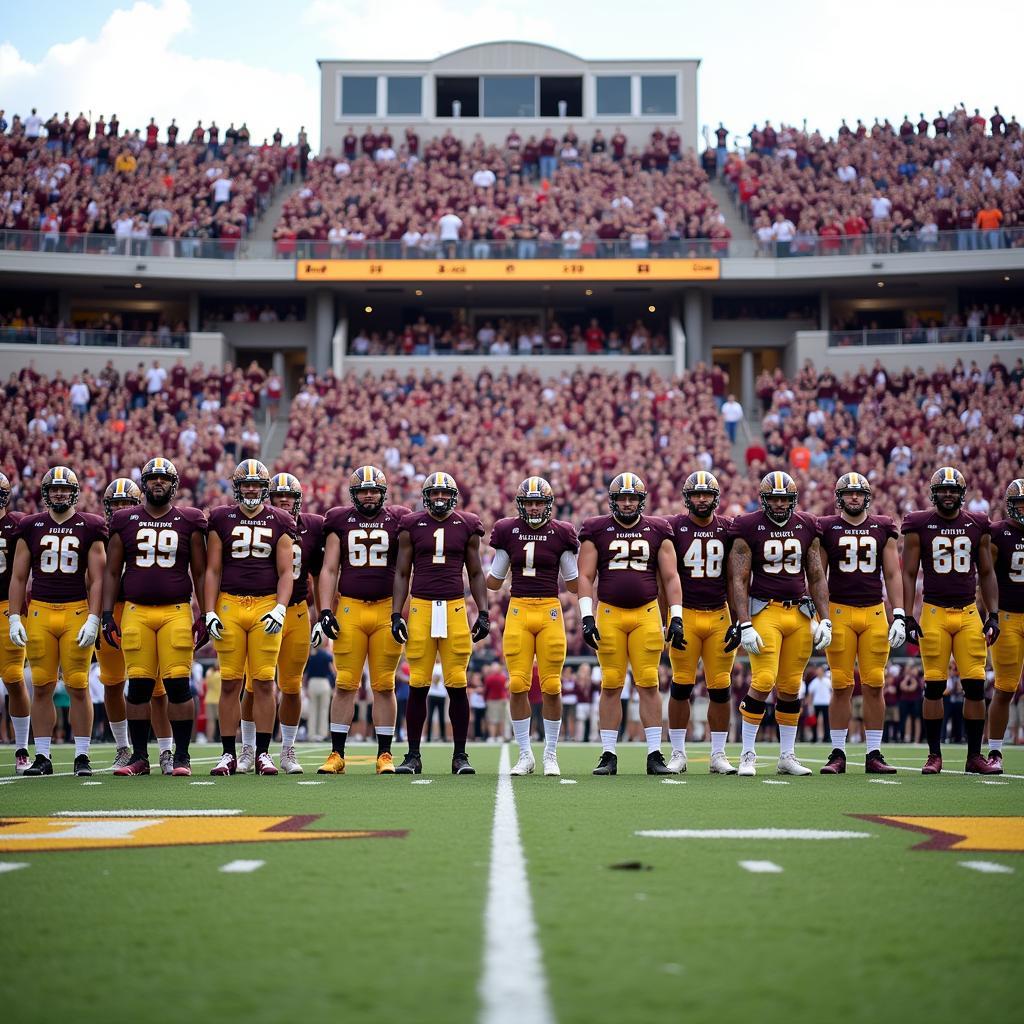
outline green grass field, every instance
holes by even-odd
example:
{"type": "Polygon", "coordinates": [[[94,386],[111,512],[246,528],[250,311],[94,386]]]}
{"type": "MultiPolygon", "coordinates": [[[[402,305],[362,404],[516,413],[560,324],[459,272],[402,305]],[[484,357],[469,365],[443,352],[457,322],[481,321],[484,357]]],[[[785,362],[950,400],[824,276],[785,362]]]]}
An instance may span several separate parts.
{"type": "MultiPolygon", "coordinates": [[[[0,780],[0,903],[5,909],[4,1006],[9,1021],[131,1019],[216,1022],[301,1020],[586,1022],[682,1019],[782,1021],[984,1021],[1013,1016],[1019,990],[1017,929],[1024,880],[1024,749],[1007,749],[1004,778],[920,777],[921,750],[890,747],[889,760],[908,769],[882,782],[862,774],[862,749],[850,748],[851,773],[842,778],[780,778],[767,744],[757,779],[709,777],[706,745],[690,745],[690,772],[666,781],[644,775],[644,749],[621,744],[618,778],[591,778],[596,747],[562,747],[562,779],[499,779],[500,746],[471,748],[477,777],[449,776],[450,747],[426,746],[424,777],[376,778],[371,746],[351,745],[347,777],[317,777],[326,746],[303,749],[304,777],[210,779],[214,748],[194,748],[194,778],[12,778],[8,747],[0,780]],[[496,796],[511,783],[542,969],[530,972],[531,929],[495,913],[488,897],[496,796]],[[771,829],[863,833],[847,838],[655,838],[638,831],[771,829]],[[859,816],[961,817],[946,839],[859,816]],[[291,837],[318,831],[391,833],[303,840],[291,837]],[[221,870],[238,861],[261,862],[250,872],[221,870]]],[[[817,770],[828,751],[805,745],[796,752],[817,770]]],[[[70,772],[71,749],[55,748],[55,771],[70,772]]],[[[947,748],[946,769],[963,770],[963,748],[947,748]]],[[[111,750],[99,747],[93,764],[109,765],[111,750]]]]}

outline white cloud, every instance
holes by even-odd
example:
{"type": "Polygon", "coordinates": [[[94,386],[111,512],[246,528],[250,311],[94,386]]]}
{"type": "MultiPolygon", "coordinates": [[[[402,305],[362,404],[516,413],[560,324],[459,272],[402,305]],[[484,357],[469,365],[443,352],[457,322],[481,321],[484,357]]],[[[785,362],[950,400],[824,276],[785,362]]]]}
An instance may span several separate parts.
{"type": "Polygon", "coordinates": [[[321,58],[374,59],[430,59],[461,47],[499,39],[549,40],[556,36],[551,22],[547,17],[518,10],[511,5],[486,1],[472,6],[460,0],[390,0],[384,3],[368,4],[363,0],[312,0],[303,13],[303,23],[316,29],[321,58]]]}
{"type": "Polygon", "coordinates": [[[191,57],[174,46],[192,28],[192,9],[187,0],[162,0],[152,3],[140,1],[112,12],[94,39],[82,37],[52,45],[36,64],[25,60],[10,42],[0,43],[0,93],[9,118],[14,113],[26,114],[35,106],[45,118],[53,111],[92,112],[92,118],[116,112],[123,127],[144,127],[152,115],[163,130],[173,116],[185,130],[201,119],[205,125],[214,119],[222,129],[245,121],[257,143],[279,126],[287,139],[293,139],[303,121],[315,147],[318,134],[319,93],[312,74],[282,73],[232,59],[191,57]]]}

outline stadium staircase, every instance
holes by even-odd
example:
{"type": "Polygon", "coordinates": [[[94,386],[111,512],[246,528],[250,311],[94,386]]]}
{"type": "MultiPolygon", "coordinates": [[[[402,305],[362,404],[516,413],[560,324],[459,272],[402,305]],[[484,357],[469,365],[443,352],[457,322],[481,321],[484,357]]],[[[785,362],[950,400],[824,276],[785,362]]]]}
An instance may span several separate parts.
{"type": "Polygon", "coordinates": [[[277,417],[273,419],[267,418],[264,422],[264,427],[261,434],[262,440],[260,459],[264,464],[272,469],[276,460],[283,449],[288,433],[290,403],[283,401],[280,406],[277,417]]]}
{"type": "Polygon", "coordinates": [[[288,198],[292,196],[300,185],[296,185],[279,188],[265,213],[259,219],[253,231],[249,237],[251,241],[270,243],[273,239],[273,232],[279,221],[284,204],[288,198]]]}
{"type": "Polygon", "coordinates": [[[720,179],[714,179],[710,184],[712,193],[725,219],[725,223],[731,232],[733,239],[742,240],[753,240],[754,236],[749,226],[743,219],[740,213],[739,208],[733,200],[727,188],[720,179]]]}

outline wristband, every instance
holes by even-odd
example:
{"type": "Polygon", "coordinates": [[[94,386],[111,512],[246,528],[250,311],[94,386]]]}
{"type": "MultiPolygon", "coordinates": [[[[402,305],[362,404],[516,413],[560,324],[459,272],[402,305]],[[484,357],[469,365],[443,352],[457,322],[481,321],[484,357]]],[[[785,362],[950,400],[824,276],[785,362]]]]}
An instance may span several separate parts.
{"type": "Polygon", "coordinates": [[[589,597],[579,597],[579,607],[581,618],[585,618],[589,616],[593,616],[593,600],[589,597]]]}
{"type": "Polygon", "coordinates": [[[670,605],[669,612],[670,618],[683,618],[683,610],[682,605],[678,604],[670,605]]]}
{"type": "Polygon", "coordinates": [[[902,608],[893,608],[893,618],[905,618],[906,616],[905,610],[902,608]]]}

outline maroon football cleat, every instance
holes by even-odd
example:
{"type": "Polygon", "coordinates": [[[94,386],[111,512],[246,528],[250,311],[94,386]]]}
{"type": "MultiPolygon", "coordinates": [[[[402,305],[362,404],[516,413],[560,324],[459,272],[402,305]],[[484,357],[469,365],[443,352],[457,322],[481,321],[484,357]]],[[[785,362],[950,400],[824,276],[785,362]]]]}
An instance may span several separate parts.
{"type": "Polygon", "coordinates": [[[997,765],[983,755],[979,753],[968,757],[965,767],[965,773],[970,774],[990,775],[1001,774],[1002,770],[1001,765],[997,765]]]}
{"type": "Polygon", "coordinates": [[[936,775],[942,772],[942,759],[940,754],[929,754],[925,764],[921,771],[922,775],[936,775]]]}
{"type": "Polygon", "coordinates": [[[224,776],[235,775],[237,768],[237,762],[236,758],[233,754],[223,753],[210,773],[213,776],[224,776]]]}
{"type": "Polygon", "coordinates": [[[1001,749],[995,751],[990,751],[989,758],[988,757],[990,763],[996,770],[990,774],[1003,774],[1003,757],[1001,749]]]}
{"type": "Polygon", "coordinates": [[[865,766],[865,774],[897,774],[897,769],[886,762],[880,750],[869,751],[866,757],[865,766]]]}
{"type": "Polygon", "coordinates": [[[846,757],[845,752],[839,749],[833,749],[830,754],[825,765],[820,770],[820,774],[845,774],[846,770],[846,757]]]}
{"type": "Polygon", "coordinates": [[[133,758],[128,764],[115,768],[112,774],[119,777],[149,775],[150,773],[150,764],[147,758],[133,758]]]}

